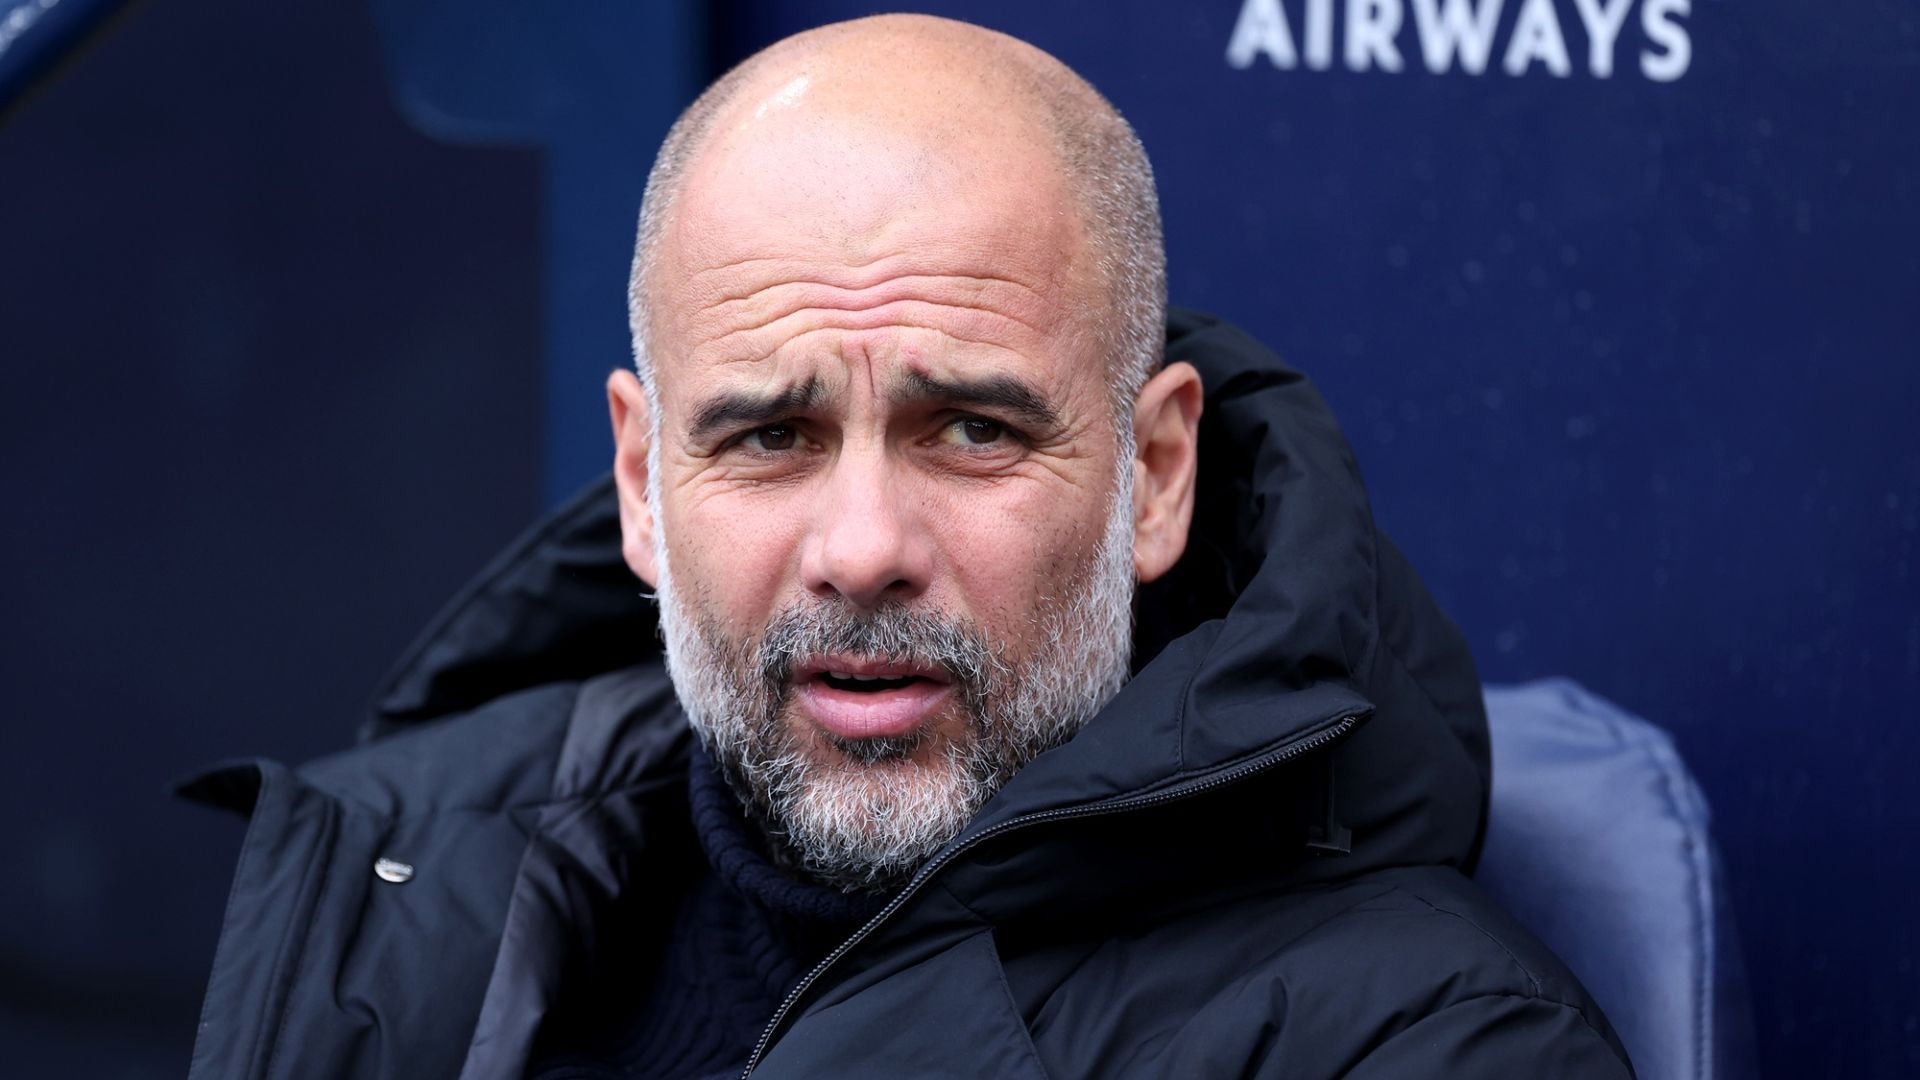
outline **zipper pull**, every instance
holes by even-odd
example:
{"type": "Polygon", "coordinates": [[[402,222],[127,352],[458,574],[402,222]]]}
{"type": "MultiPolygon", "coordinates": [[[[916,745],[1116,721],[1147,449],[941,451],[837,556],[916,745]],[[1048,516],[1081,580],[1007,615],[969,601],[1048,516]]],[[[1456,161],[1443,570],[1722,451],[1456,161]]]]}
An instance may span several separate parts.
{"type": "Polygon", "coordinates": [[[1306,846],[1309,851],[1322,856],[1343,856],[1351,853],[1351,830],[1340,825],[1336,817],[1333,748],[1319,754],[1321,764],[1318,773],[1319,784],[1317,814],[1309,823],[1306,846]]]}

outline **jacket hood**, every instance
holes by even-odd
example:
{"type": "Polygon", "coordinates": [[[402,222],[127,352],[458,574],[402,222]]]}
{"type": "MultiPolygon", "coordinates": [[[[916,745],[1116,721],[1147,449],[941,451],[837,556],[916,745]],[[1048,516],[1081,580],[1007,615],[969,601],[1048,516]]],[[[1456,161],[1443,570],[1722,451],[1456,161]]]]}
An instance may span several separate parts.
{"type": "MultiPolygon", "coordinates": [[[[1307,876],[1340,876],[1388,865],[1445,864],[1471,870],[1484,826],[1490,764],[1479,682],[1463,639],[1373,521],[1357,466],[1330,412],[1306,378],[1240,331],[1208,316],[1175,310],[1169,317],[1167,359],[1194,364],[1206,389],[1196,507],[1187,553],[1171,573],[1138,593],[1135,678],[1076,738],[1024,768],[969,826],[969,837],[1024,818],[1199,787],[1297,747],[1328,746],[1261,777],[1322,829],[1351,830],[1350,854],[1307,876]]],[[[547,683],[581,679],[660,658],[654,610],[622,559],[613,486],[604,478],[521,538],[438,616],[382,685],[368,738],[478,707],[500,696],[547,683]]]]}

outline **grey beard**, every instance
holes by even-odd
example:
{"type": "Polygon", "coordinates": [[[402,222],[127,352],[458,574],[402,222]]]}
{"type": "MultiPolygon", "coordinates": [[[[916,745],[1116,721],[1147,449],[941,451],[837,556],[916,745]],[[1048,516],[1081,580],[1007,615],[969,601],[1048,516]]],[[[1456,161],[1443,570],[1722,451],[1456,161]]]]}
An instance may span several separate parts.
{"type": "Polygon", "coordinates": [[[1124,455],[1104,535],[1095,553],[1061,595],[1043,597],[1034,618],[1033,653],[1017,670],[1005,662],[1011,651],[969,620],[892,604],[862,613],[838,598],[800,604],[776,614],[757,640],[730,639],[717,619],[689,607],[674,585],[663,544],[656,542],[657,589],[670,676],[693,728],[768,840],[777,861],[843,891],[881,892],[898,886],[955,836],[1022,766],[1075,735],[1126,682],[1130,655],[1133,587],[1131,453],[1124,455]],[[840,654],[937,667],[948,673],[967,731],[939,748],[930,761],[913,760],[938,736],[924,729],[898,738],[846,739],[815,731],[813,748],[792,720],[790,675],[797,661],[819,654],[840,654]]]}

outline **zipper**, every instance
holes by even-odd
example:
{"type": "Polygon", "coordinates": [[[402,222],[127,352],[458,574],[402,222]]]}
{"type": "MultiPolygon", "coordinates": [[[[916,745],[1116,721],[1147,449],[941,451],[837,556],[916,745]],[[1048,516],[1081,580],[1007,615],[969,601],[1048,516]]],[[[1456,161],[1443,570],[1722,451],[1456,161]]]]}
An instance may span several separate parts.
{"type": "Polygon", "coordinates": [[[1142,796],[1120,798],[1082,806],[1037,812],[1011,819],[980,833],[934,858],[878,913],[813,967],[787,996],[762,1033],[739,1080],[745,1080],[757,1068],[778,1031],[799,999],[837,962],[897,912],[929,880],[954,859],[991,839],[1031,825],[1121,813],[1190,798],[1240,781],[1344,737],[1370,713],[1358,712],[1346,715],[1321,730],[1263,756],[1173,789],[1142,796]]]}

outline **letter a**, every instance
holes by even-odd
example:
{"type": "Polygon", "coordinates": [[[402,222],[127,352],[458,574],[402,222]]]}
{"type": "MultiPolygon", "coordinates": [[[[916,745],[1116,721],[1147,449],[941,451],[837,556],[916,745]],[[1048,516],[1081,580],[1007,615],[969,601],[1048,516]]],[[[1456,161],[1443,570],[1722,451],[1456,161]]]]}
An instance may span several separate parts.
{"type": "Polygon", "coordinates": [[[1251,66],[1256,55],[1264,53],[1275,68],[1292,69],[1298,66],[1298,55],[1286,17],[1279,0],[1245,0],[1232,34],[1226,56],[1229,65],[1240,70],[1251,66]]]}
{"type": "Polygon", "coordinates": [[[1565,43],[1552,0],[1526,0],[1517,19],[1503,63],[1505,70],[1512,75],[1524,74],[1533,60],[1542,60],[1553,76],[1565,78],[1570,74],[1571,67],[1565,43]]]}

